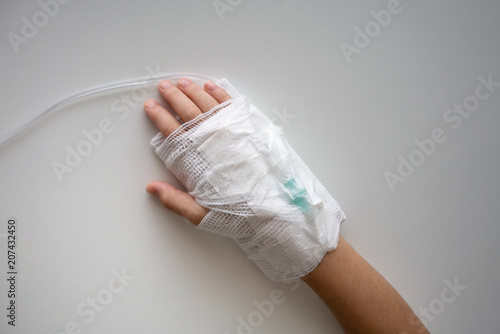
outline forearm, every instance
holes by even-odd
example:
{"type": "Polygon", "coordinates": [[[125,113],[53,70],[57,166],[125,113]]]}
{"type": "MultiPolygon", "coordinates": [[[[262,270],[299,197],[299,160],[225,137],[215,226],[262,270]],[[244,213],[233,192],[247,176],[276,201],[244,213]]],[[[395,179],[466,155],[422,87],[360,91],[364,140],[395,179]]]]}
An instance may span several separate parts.
{"type": "Polygon", "coordinates": [[[346,333],[379,334],[387,334],[391,333],[398,334],[429,333],[421,323],[414,324],[416,317],[410,307],[392,286],[341,237],[337,249],[328,253],[320,264],[308,275],[302,278],[323,300],[336,317],[346,333]],[[412,325],[408,320],[412,318],[412,325]]]}

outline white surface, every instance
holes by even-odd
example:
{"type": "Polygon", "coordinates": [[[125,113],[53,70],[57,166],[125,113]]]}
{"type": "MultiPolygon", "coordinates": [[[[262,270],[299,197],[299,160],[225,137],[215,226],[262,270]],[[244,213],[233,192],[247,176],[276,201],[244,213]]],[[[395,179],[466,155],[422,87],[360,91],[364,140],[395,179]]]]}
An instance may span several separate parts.
{"type": "MultiPolygon", "coordinates": [[[[242,1],[220,19],[211,1],[141,1],[70,1],[15,53],[7,36],[10,31],[21,36],[24,16],[30,20],[41,9],[35,0],[0,4],[1,101],[0,132],[69,94],[104,83],[148,75],[147,66],[165,72],[193,71],[220,78],[224,77],[285,129],[289,142],[341,204],[348,217],[341,234],[392,283],[419,315],[423,307],[445,305],[428,325],[432,333],[496,333],[500,325],[497,311],[500,306],[498,255],[500,250],[499,159],[500,88],[495,91],[455,130],[442,118],[447,109],[474,93],[480,75],[500,81],[500,47],[498,42],[500,3],[496,1],[401,1],[402,11],[348,63],[341,51],[340,43],[353,43],[355,28],[373,20],[369,11],[387,8],[387,1],[242,1]],[[399,154],[406,158],[417,148],[413,141],[430,137],[433,128],[442,128],[448,139],[392,193],[383,175],[385,171],[397,172],[399,154]],[[446,281],[456,280],[467,288],[449,304],[439,302],[446,281]],[[285,111],[295,117],[284,122],[275,113],[285,111]]],[[[156,131],[137,103],[122,120],[113,110],[113,103],[130,90],[86,99],[60,110],[0,149],[0,261],[4,278],[6,257],[5,229],[8,217],[18,218],[18,308],[16,329],[9,327],[2,310],[1,333],[61,333],[68,322],[75,322],[84,333],[237,333],[238,317],[246,318],[256,311],[255,301],[270,300],[273,289],[281,289],[287,298],[257,327],[254,333],[342,333],[339,326],[319,299],[303,284],[298,290],[268,281],[231,240],[195,230],[144,192],[147,182],[155,180],[175,181],[147,144],[156,131]],[[51,167],[52,161],[64,161],[66,144],[74,148],[84,138],[80,131],[97,127],[102,118],[109,118],[116,127],[60,184],[51,167]],[[115,269],[136,277],[89,323],[75,311],[88,297],[103,296],[115,269]]],[[[0,298],[3,311],[6,306],[6,279],[2,279],[0,298]]],[[[157,96],[153,86],[149,96],[157,96]]]]}

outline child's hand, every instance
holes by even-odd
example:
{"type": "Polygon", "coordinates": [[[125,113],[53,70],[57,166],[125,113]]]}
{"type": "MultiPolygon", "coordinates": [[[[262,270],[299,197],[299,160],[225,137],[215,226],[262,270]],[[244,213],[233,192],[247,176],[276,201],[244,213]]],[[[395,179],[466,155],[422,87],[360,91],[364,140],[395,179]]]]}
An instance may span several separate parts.
{"type": "MultiPolygon", "coordinates": [[[[162,81],[159,86],[159,91],[165,100],[179,116],[184,122],[192,120],[202,113],[206,112],[219,104],[231,99],[227,92],[210,81],[206,82],[203,88],[186,78],[179,80],[176,87],[169,81],[162,81]]],[[[165,207],[187,219],[197,226],[208,212],[208,210],[197,203],[191,195],[174,187],[166,182],[155,181],[148,184],[146,190],[160,199],[165,207]]],[[[181,125],[170,113],[155,100],[147,100],[144,105],[145,112],[163,135],[167,137],[181,125]]]]}

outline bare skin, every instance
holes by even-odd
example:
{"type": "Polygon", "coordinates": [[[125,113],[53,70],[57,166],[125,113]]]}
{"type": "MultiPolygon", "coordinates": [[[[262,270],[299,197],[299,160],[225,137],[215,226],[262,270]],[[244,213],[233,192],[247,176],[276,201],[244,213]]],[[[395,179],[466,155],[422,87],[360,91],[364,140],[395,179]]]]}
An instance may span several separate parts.
{"type": "MultiPolygon", "coordinates": [[[[302,278],[323,300],[335,316],[346,333],[379,334],[424,334],[429,332],[404,300],[392,286],[341,237],[337,249],[327,253],[320,264],[310,273],[302,278]]],[[[159,86],[161,95],[183,121],[188,121],[224,102],[232,98],[224,90],[210,81],[206,82],[203,88],[188,79],[180,79],[176,86],[168,81],[162,81],[159,86]]],[[[192,196],[165,182],[155,181],[148,184],[146,188],[147,192],[159,198],[165,207],[187,219],[197,226],[209,211],[205,208],[199,205],[192,196]]],[[[156,100],[147,100],[144,105],[145,112],[162,134],[166,137],[179,127],[180,123],[156,100]]]]}

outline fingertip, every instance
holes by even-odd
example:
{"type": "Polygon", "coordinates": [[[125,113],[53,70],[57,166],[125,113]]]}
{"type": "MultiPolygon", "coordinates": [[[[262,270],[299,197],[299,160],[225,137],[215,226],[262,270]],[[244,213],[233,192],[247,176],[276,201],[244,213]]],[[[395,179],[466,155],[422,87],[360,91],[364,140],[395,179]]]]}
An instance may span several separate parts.
{"type": "Polygon", "coordinates": [[[144,108],[145,110],[150,109],[157,105],[157,102],[153,99],[148,99],[150,100],[146,100],[144,104],[144,108]]]}
{"type": "Polygon", "coordinates": [[[167,80],[164,80],[160,82],[159,87],[159,88],[164,90],[174,85],[169,81],[167,80]]]}
{"type": "Polygon", "coordinates": [[[177,86],[182,89],[183,88],[185,88],[192,84],[192,81],[190,79],[186,78],[182,78],[177,81],[177,86]]]}
{"type": "Polygon", "coordinates": [[[154,196],[158,197],[158,190],[154,183],[151,183],[147,185],[146,190],[149,194],[154,196]]]}
{"type": "Polygon", "coordinates": [[[216,84],[212,81],[206,81],[204,85],[204,90],[214,98],[218,103],[222,103],[226,101],[231,99],[231,96],[222,88],[216,84]]]}
{"type": "Polygon", "coordinates": [[[216,90],[218,86],[214,83],[211,81],[207,81],[204,85],[204,89],[209,92],[212,92],[216,90]]]}

